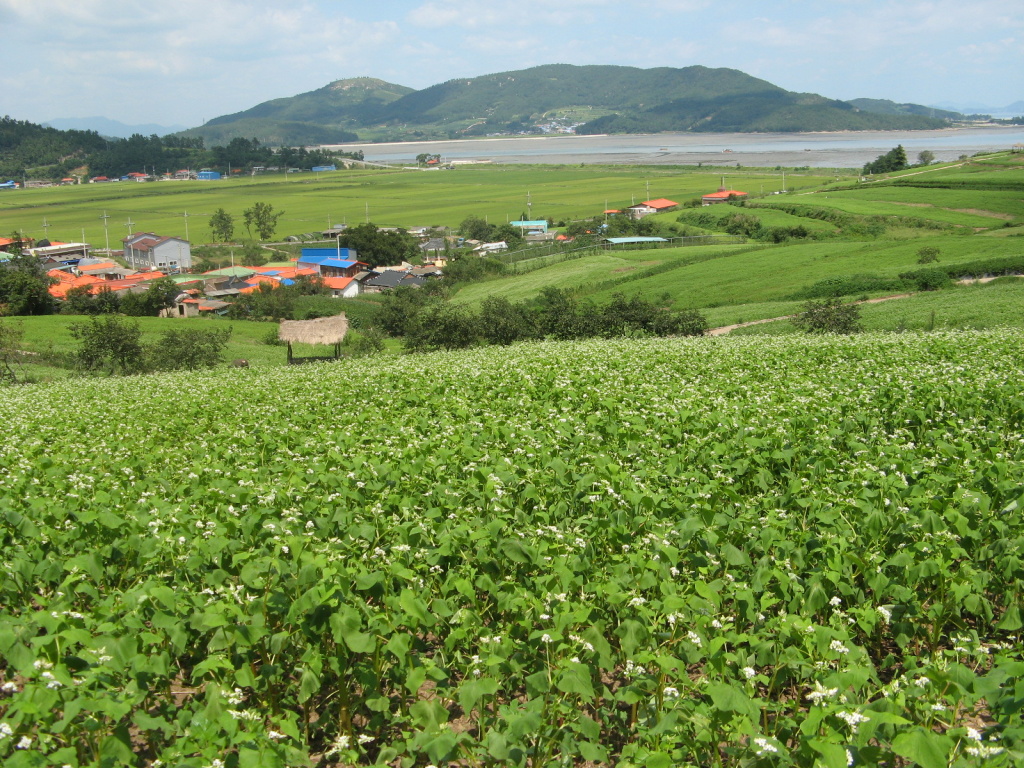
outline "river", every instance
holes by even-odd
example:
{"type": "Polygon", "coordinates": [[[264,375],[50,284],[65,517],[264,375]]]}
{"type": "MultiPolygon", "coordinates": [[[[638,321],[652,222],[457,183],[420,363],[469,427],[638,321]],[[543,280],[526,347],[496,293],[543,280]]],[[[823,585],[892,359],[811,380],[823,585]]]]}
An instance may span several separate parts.
{"type": "Polygon", "coordinates": [[[391,163],[411,163],[419,153],[440,153],[444,162],[487,162],[517,164],[547,164],[698,165],[768,167],[858,168],[899,144],[903,145],[911,163],[921,151],[930,150],[938,161],[950,161],[982,151],[1006,150],[1024,143],[1024,126],[977,126],[924,131],[886,131],[799,133],[672,133],[633,135],[496,137],[478,139],[345,145],[334,148],[361,149],[368,161],[391,163]]]}

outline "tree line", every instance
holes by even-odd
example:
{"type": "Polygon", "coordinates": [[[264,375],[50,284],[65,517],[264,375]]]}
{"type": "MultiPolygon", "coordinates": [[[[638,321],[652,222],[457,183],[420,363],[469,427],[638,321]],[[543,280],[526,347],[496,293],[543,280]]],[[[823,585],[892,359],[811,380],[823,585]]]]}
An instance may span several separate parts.
{"type": "Polygon", "coordinates": [[[572,340],[591,338],[610,338],[634,335],[638,336],[703,335],[709,326],[706,320],[698,310],[671,311],[639,296],[627,297],[618,293],[606,305],[583,300],[566,290],[548,286],[535,300],[514,303],[502,296],[489,296],[477,310],[447,301],[442,285],[431,284],[425,289],[401,287],[384,295],[374,323],[390,336],[403,337],[406,349],[416,351],[464,348],[480,344],[506,345],[521,341],[545,339],[572,340]]]}
{"type": "Polygon", "coordinates": [[[334,163],[339,156],[362,160],[363,152],[339,152],[301,147],[271,147],[254,138],[233,138],[225,145],[206,147],[202,137],[174,135],[164,136],[135,134],[125,139],[108,139],[94,131],[60,130],[2,116],[0,120],[0,177],[20,179],[26,176],[54,180],[64,178],[73,171],[87,165],[91,176],[119,177],[131,172],[171,172],[186,168],[196,169],[206,167],[225,171],[238,170],[245,173],[255,167],[306,168],[334,163]]]}

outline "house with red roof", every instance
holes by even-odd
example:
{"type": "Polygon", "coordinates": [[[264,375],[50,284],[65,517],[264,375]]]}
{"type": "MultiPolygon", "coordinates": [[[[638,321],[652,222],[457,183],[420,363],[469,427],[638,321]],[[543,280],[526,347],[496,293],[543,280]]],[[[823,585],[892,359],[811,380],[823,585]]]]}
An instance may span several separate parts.
{"type": "Polygon", "coordinates": [[[628,215],[634,219],[639,219],[651,214],[660,213],[672,210],[678,207],[678,203],[664,198],[659,198],[632,205],[625,209],[628,215]]]}
{"type": "Polygon", "coordinates": [[[748,193],[737,190],[729,189],[722,185],[717,192],[712,193],[702,196],[702,205],[706,206],[716,204],[731,202],[741,200],[746,200],[748,197],[748,193]]]}
{"type": "Polygon", "coordinates": [[[359,295],[361,288],[361,284],[352,277],[328,277],[322,279],[324,284],[331,292],[331,296],[335,298],[353,298],[359,295]]]}

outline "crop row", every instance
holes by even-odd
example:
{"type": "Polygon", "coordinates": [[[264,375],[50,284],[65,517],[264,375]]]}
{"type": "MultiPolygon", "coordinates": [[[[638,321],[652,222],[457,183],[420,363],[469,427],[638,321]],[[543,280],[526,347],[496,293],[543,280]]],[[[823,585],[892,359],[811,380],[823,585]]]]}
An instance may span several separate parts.
{"type": "Polygon", "coordinates": [[[1023,413],[1020,335],[992,332],[812,339],[713,339],[556,343],[286,369],[147,376],[92,383],[89,398],[71,398],[63,387],[32,387],[6,393],[0,411],[8,436],[0,450],[0,758],[6,766],[426,765],[458,760],[471,765],[828,765],[1011,765],[1021,758],[1021,617],[1023,413]]]}

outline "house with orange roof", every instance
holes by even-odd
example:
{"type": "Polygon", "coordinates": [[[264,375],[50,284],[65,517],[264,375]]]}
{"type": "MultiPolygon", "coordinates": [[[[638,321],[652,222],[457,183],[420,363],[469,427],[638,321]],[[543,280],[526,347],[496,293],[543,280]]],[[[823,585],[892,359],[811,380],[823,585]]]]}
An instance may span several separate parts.
{"type": "Polygon", "coordinates": [[[746,200],[749,195],[745,192],[726,188],[723,184],[716,192],[702,196],[702,205],[706,206],[716,204],[731,202],[741,200],[746,200]]]}
{"type": "Polygon", "coordinates": [[[361,284],[352,277],[328,277],[322,279],[327,288],[331,291],[331,296],[335,298],[353,298],[359,295],[361,288],[361,284]]]}
{"type": "Polygon", "coordinates": [[[625,209],[628,215],[634,219],[639,219],[652,214],[665,212],[678,207],[678,203],[664,198],[659,198],[632,205],[625,209]]]}

